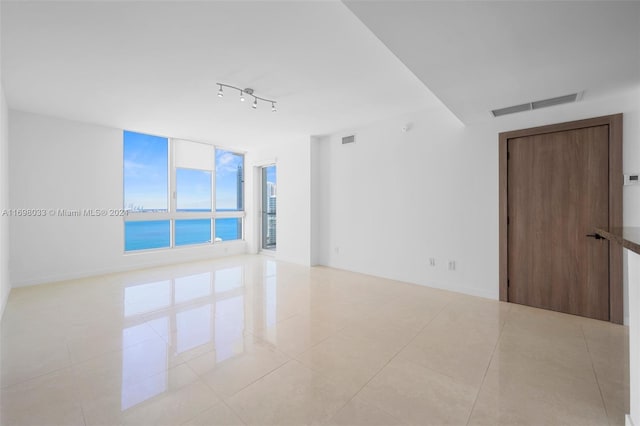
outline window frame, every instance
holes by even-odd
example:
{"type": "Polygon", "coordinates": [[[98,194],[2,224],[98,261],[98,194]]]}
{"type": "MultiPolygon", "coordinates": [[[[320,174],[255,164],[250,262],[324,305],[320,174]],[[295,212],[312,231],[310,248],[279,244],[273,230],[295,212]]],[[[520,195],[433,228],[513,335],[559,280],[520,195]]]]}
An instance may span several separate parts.
{"type": "MultiPolygon", "coordinates": [[[[168,212],[138,212],[129,209],[123,217],[123,251],[125,255],[131,254],[198,247],[202,247],[246,241],[245,235],[246,223],[246,193],[245,189],[246,177],[246,152],[209,143],[142,133],[151,136],[155,136],[167,139],[168,143],[168,159],[167,163],[168,171],[168,194],[168,212]],[[242,168],[243,172],[242,185],[242,210],[230,211],[216,211],[216,150],[223,150],[242,157],[242,168]],[[186,212],[177,210],[177,169],[185,169],[205,171],[211,172],[211,212],[186,212]],[[170,221],[170,243],[169,247],[152,248],[136,250],[126,250],[126,223],[141,221],[166,221],[170,221]],[[213,166],[211,170],[185,167],[176,167],[176,154],[175,149],[177,140],[201,144],[210,147],[213,161],[213,166]],[[188,220],[190,219],[209,219],[211,223],[211,229],[210,242],[190,244],[177,245],[175,240],[176,220],[188,220]],[[216,235],[215,220],[224,218],[239,218],[242,222],[242,234],[238,240],[216,241],[216,235]]],[[[122,201],[124,210],[125,194],[124,165],[124,151],[123,154],[123,188],[122,201]]],[[[123,130],[123,145],[124,143],[124,132],[141,133],[127,130],[123,130]]]]}

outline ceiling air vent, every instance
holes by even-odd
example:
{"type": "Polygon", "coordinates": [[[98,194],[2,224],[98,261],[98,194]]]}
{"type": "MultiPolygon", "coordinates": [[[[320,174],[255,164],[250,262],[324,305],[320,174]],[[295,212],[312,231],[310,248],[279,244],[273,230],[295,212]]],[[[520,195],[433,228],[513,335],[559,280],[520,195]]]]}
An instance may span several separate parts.
{"type": "Polygon", "coordinates": [[[349,135],[351,136],[346,136],[342,138],[342,144],[347,144],[356,142],[355,141],[355,135],[349,135]]]}
{"type": "Polygon", "coordinates": [[[538,109],[562,104],[575,102],[581,99],[582,92],[542,100],[534,101],[528,103],[492,110],[492,114],[496,117],[519,112],[538,109]]]}
{"type": "Polygon", "coordinates": [[[575,102],[578,97],[578,92],[573,94],[567,95],[548,99],[532,102],[532,109],[537,109],[557,105],[567,103],[575,102]]]}
{"type": "Polygon", "coordinates": [[[517,105],[499,109],[493,110],[492,111],[493,115],[496,117],[515,113],[530,110],[531,106],[530,102],[525,104],[517,105]]]}

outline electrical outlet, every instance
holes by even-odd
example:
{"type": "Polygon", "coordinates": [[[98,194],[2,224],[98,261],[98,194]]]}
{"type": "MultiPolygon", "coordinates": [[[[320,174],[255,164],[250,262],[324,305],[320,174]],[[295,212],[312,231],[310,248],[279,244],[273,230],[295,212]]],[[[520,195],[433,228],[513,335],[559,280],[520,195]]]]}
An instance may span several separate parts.
{"type": "Polygon", "coordinates": [[[435,258],[429,258],[429,265],[432,267],[434,267],[436,263],[435,262],[435,258]]]}
{"type": "Polygon", "coordinates": [[[456,269],[456,262],[454,260],[450,260],[449,263],[449,270],[451,271],[455,271],[456,269]]]}

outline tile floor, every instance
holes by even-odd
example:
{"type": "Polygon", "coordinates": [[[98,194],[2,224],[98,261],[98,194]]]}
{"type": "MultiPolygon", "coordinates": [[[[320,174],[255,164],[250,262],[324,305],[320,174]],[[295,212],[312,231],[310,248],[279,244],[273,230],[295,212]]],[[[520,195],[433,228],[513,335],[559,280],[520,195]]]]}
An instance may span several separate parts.
{"type": "Polygon", "coordinates": [[[291,425],[314,424],[347,425],[488,425],[511,424],[552,425],[622,425],[628,408],[628,334],[627,327],[327,268],[306,268],[259,256],[243,256],[12,290],[2,323],[0,424],[5,425],[291,425]]]}

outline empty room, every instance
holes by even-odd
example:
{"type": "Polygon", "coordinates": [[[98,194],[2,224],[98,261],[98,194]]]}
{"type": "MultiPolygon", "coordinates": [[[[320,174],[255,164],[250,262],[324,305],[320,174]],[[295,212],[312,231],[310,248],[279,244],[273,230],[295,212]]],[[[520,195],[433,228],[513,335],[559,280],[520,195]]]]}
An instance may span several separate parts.
{"type": "Polygon", "coordinates": [[[1,0],[0,9],[0,425],[136,425],[610,425],[640,426],[640,1],[368,1],[364,0],[216,1],[59,1],[1,0]]]}

